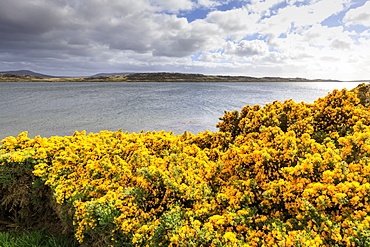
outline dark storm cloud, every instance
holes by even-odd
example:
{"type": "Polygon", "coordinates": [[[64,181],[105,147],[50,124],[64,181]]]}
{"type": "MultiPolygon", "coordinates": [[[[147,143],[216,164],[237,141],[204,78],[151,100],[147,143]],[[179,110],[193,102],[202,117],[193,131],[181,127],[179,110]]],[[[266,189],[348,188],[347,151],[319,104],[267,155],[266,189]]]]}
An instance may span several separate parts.
{"type": "MultiPolygon", "coordinates": [[[[184,18],[180,21],[174,16],[156,13],[155,8],[144,1],[124,1],[112,0],[108,2],[96,0],[91,0],[87,2],[80,1],[42,0],[23,1],[17,0],[4,0],[0,10],[0,30],[2,34],[0,38],[0,49],[12,50],[23,49],[43,49],[53,51],[63,51],[69,54],[81,53],[80,49],[86,50],[91,49],[91,54],[98,46],[119,50],[130,50],[141,53],[151,52],[155,55],[176,57],[188,55],[197,50],[200,43],[204,42],[204,37],[195,37],[185,38],[176,36],[183,31],[177,28],[186,28],[187,23],[184,18]],[[183,24],[175,24],[179,22],[183,24]]],[[[86,55],[90,53],[85,51],[86,55]]]]}
{"type": "MultiPolygon", "coordinates": [[[[89,1],[89,4],[78,3],[80,1],[70,1],[74,3],[69,5],[69,1],[54,0],[23,1],[15,0],[3,0],[1,4],[0,13],[0,30],[2,34],[0,38],[2,48],[13,48],[17,46],[24,47],[26,42],[40,45],[44,45],[47,42],[55,45],[58,51],[62,42],[66,41],[65,49],[69,49],[68,44],[72,44],[78,41],[81,46],[84,41],[87,46],[96,30],[97,23],[101,23],[102,19],[105,19],[106,27],[101,27],[108,32],[112,25],[109,21],[109,17],[106,13],[125,15],[130,9],[123,6],[119,8],[113,4],[108,7],[102,4],[102,1],[89,1]],[[14,42],[13,47],[9,46],[9,41],[14,42]]],[[[110,33],[102,33],[100,36],[96,35],[98,43],[99,39],[104,37],[110,33]]],[[[45,47],[48,49],[52,47],[45,47]]]]}
{"type": "Polygon", "coordinates": [[[55,17],[56,13],[55,14],[54,8],[50,8],[50,4],[46,3],[45,5],[31,4],[27,1],[23,1],[20,3],[17,1],[5,0],[1,2],[0,15],[0,30],[5,33],[2,34],[15,33],[40,34],[47,32],[58,25],[57,20],[55,17]]]}
{"type": "MultiPolygon", "coordinates": [[[[73,46],[68,45],[66,41],[80,25],[78,25],[73,17],[73,11],[62,1],[25,1],[3,0],[0,10],[0,30],[1,34],[0,41],[0,49],[4,51],[17,53],[21,50],[25,53],[33,52],[31,50],[58,51],[73,50],[73,46]]],[[[45,54],[47,57],[51,54],[45,54]]]]}

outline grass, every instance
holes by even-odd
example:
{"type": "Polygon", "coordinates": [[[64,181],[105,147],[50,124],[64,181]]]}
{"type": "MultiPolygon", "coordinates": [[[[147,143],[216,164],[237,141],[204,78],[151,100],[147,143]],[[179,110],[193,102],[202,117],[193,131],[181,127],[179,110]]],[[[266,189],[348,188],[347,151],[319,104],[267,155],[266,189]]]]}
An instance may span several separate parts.
{"type": "Polygon", "coordinates": [[[51,236],[46,233],[45,230],[35,230],[27,233],[7,232],[0,232],[0,246],[3,247],[75,247],[79,246],[78,242],[74,238],[62,236],[51,236]]]}

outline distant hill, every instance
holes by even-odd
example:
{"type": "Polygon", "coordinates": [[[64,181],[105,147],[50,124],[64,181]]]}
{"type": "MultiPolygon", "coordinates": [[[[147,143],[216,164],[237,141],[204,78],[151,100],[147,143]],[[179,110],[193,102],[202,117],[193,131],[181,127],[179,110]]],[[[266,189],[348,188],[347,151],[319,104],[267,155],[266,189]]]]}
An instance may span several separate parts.
{"type": "Polygon", "coordinates": [[[59,77],[42,74],[27,70],[20,70],[16,71],[10,71],[0,72],[0,81],[4,82],[30,81],[43,81],[56,82],[60,81],[83,82],[83,81],[88,82],[98,81],[103,82],[310,82],[315,81],[315,82],[338,81],[336,80],[328,80],[316,79],[312,80],[303,78],[291,78],[269,77],[259,77],[261,78],[246,76],[234,76],[212,75],[195,74],[185,73],[170,73],[166,72],[148,73],[101,73],[88,77],[59,77]]]}
{"type": "Polygon", "coordinates": [[[303,78],[292,78],[270,77],[261,77],[261,78],[246,76],[235,76],[213,75],[196,74],[180,73],[176,73],[159,72],[155,73],[138,73],[128,74],[124,76],[125,81],[134,81],[163,82],[309,82],[316,81],[314,82],[335,81],[339,80],[328,80],[316,79],[312,80],[303,78]]]}
{"type": "MultiPolygon", "coordinates": [[[[22,75],[29,76],[41,77],[48,78],[68,78],[68,76],[62,76],[64,77],[58,76],[53,76],[39,73],[29,70],[17,70],[15,71],[0,71],[0,74],[22,75]]],[[[127,72],[121,72],[119,73],[100,73],[87,77],[101,77],[114,76],[118,76],[131,74],[133,73],[127,72]]],[[[84,77],[86,77],[85,75],[84,77]]]]}
{"type": "Polygon", "coordinates": [[[119,73],[99,73],[92,76],[90,77],[95,77],[110,76],[115,76],[126,75],[134,73],[132,72],[123,72],[119,73]]]}
{"type": "Polygon", "coordinates": [[[54,76],[38,73],[28,70],[19,70],[15,71],[6,71],[0,72],[0,74],[4,74],[21,75],[25,75],[38,77],[51,78],[56,78],[58,77],[54,76]]]}

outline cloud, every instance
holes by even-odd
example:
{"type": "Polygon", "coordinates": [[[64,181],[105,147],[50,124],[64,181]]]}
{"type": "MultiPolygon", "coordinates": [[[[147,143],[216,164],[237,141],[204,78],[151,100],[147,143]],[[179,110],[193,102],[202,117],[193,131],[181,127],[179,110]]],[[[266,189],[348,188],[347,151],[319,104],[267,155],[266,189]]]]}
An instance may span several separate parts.
{"type": "Polygon", "coordinates": [[[276,38],[270,43],[279,53],[284,54],[286,59],[289,59],[288,63],[300,61],[304,63],[320,63],[318,62],[327,63],[329,60],[334,61],[339,61],[350,55],[346,53],[354,54],[358,52],[355,48],[360,45],[356,45],[357,40],[351,39],[355,32],[344,31],[343,27],[331,27],[323,26],[320,24],[315,24],[315,25],[306,29],[300,29],[293,33],[288,33],[286,37],[282,38],[276,38]],[[323,56],[326,58],[322,60],[323,56]]]}
{"type": "Polygon", "coordinates": [[[187,10],[192,9],[195,5],[192,1],[188,0],[156,0],[151,4],[156,5],[158,5],[161,10],[164,11],[177,12],[181,10],[187,10]]]}
{"type": "Polygon", "coordinates": [[[242,34],[238,36],[242,37],[248,34],[252,34],[257,31],[256,24],[260,20],[260,15],[256,14],[250,13],[247,8],[240,8],[226,11],[214,11],[209,14],[206,19],[207,22],[213,23],[221,29],[228,35],[233,35],[242,34]]]}
{"type": "Polygon", "coordinates": [[[349,50],[351,47],[351,43],[336,39],[335,39],[331,42],[330,47],[331,47],[335,49],[344,50],[349,50]]]}
{"type": "Polygon", "coordinates": [[[344,10],[347,4],[348,0],[321,0],[323,1],[314,2],[313,4],[298,6],[294,5],[290,5],[285,7],[278,10],[277,14],[270,17],[262,20],[261,23],[263,27],[262,30],[264,32],[270,33],[278,36],[283,33],[288,33],[298,28],[303,28],[308,26],[312,26],[320,23],[329,17],[340,12],[344,10]]]}
{"type": "Polygon", "coordinates": [[[141,0],[91,0],[87,1],[75,0],[2,0],[0,11],[0,67],[9,70],[23,68],[60,75],[59,71],[68,74],[94,74],[97,69],[101,72],[134,71],[174,71],[216,73],[220,72],[227,73],[269,76],[277,75],[317,77],[318,70],[325,69],[324,73],[349,77],[358,71],[370,76],[370,70],[365,66],[369,61],[370,30],[366,29],[369,25],[370,1],[361,6],[351,5],[349,0],[203,0],[157,0],[153,1],[141,0]],[[335,26],[326,26],[322,24],[329,19],[336,19],[335,26]],[[358,31],[350,25],[363,25],[362,31],[358,31]],[[191,14],[194,21],[189,22],[187,16],[191,14]],[[196,18],[199,11],[201,17],[196,18]]]}
{"type": "Polygon", "coordinates": [[[222,5],[222,4],[227,3],[227,1],[211,0],[197,0],[197,4],[199,7],[210,8],[214,8],[214,7],[222,5]]]}
{"type": "Polygon", "coordinates": [[[204,52],[199,56],[199,60],[204,62],[208,62],[217,63],[222,61],[226,61],[231,58],[227,55],[223,53],[219,52],[204,52]]]}
{"type": "Polygon", "coordinates": [[[267,1],[263,0],[252,0],[246,7],[250,13],[257,13],[262,16],[269,16],[275,12],[271,9],[275,6],[281,3],[287,2],[284,0],[271,0],[267,1]]]}
{"type": "Polygon", "coordinates": [[[346,14],[343,20],[344,21],[346,25],[355,25],[357,24],[366,26],[370,27],[370,3],[369,1],[365,1],[367,2],[362,6],[354,9],[349,10],[346,14]]]}
{"type": "Polygon", "coordinates": [[[2,42],[10,41],[15,42],[14,48],[21,48],[25,46],[30,47],[34,47],[41,46],[47,49],[54,44],[58,45],[65,41],[65,48],[68,49],[68,43],[71,44],[78,39],[80,43],[84,40],[86,46],[97,43],[104,43],[112,33],[107,33],[111,31],[121,32],[126,31],[134,33],[140,30],[137,25],[142,25],[143,29],[151,27],[144,25],[148,18],[139,18],[135,21],[135,16],[140,17],[144,17],[144,11],[138,11],[146,8],[145,5],[138,4],[138,1],[121,1],[111,0],[109,6],[105,5],[102,1],[93,0],[86,4],[79,4],[78,0],[70,4],[66,1],[60,1],[54,0],[48,1],[44,0],[22,1],[4,0],[0,13],[0,26],[3,34],[0,39],[0,48],[3,47],[9,48],[8,44],[2,44],[2,42]]]}
{"type": "Polygon", "coordinates": [[[330,27],[324,26],[320,24],[317,24],[305,30],[303,30],[300,34],[302,38],[301,42],[306,42],[313,46],[320,47],[324,47],[331,46],[334,48],[339,48],[340,45],[342,49],[345,45],[348,49],[350,44],[354,43],[354,41],[351,37],[356,33],[354,32],[345,31],[342,26],[334,27],[330,27]]]}
{"type": "Polygon", "coordinates": [[[227,43],[225,49],[225,53],[230,54],[234,54],[238,56],[247,56],[260,55],[267,54],[269,50],[268,46],[264,41],[260,40],[250,40],[252,41],[245,40],[239,41],[241,42],[236,43],[229,41],[227,43]]]}
{"type": "Polygon", "coordinates": [[[62,28],[69,24],[64,21],[65,16],[68,20],[68,14],[57,2],[40,0],[36,1],[21,1],[23,2],[8,0],[3,0],[1,4],[0,13],[0,30],[4,33],[40,34],[50,31],[54,28],[62,28]]]}
{"type": "MultiPolygon", "coordinates": [[[[0,28],[6,29],[0,40],[0,48],[13,49],[27,48],[32,49],[48,49],[48,43],[57,50],[63,50],[67,53],[77,52],[81,54],[81,49],[90,50],[92,54],[97,47],[103,47],[113,50],[128,50],[143,53],[149,52],[156,56],[182,57],[190,55],[217,41],[215,35],[219,32],[216,26],[201,20],[190,23],[184,18],[179,18],[174,15],[163,13],[161,11],[176,11],[190,8],[195,5],[190,1],[156,1],[154,5],[142,0],[128,0],[124,1],[112,0],[107,3],[97,0],[92,0],[87,4],[83,4],[78,1],[70,2],[64,0],[64,4],[57,0],[37,0],[32,3],[24,3],[20,4],[13,0],[6,0],[0,11],[8,14],[1,15],[0,28]],[[18,8],[26,9],[13,19],[11,12],[16,13],[18,8]],[[84,46],[76,49],[77,45],[84,46]],[[28,32],[30,36],[26,37],[28,32]]],[[[211,4],[205,2],[202,4],[211,4]]]]}
{"type": "Polygon", "coordinates": [[[173,21],[166,22],[165,29],[160,36],[153,45],[153,56],[159,56],[180,57],[189,56],[194,53],[204,50],[211,50],[218,46],[216,45],[223,40],[219,37],[222,35],[218,27],[202,20],[198,20],[188,23],[185,18],[183,18],[177,29],[173,27],[173,21]]]}

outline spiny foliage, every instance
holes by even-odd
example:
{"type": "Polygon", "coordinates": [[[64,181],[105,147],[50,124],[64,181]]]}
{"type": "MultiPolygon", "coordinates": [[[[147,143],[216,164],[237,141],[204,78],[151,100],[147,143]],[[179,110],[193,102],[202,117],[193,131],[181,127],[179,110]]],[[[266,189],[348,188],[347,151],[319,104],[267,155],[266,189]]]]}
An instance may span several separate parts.
{"type": "MultiPolygon", "coordinates": [[[[99,246],[359,246],[370,246],[370,113],[353,92],[335,90],[324,98],[320,98],[312,104],[276,101],[265,106],[246,106],[241,111],[226,112],[218,126],[220,132],[176,135],[165,132],[130,133],[104,131],[90,134],[75,132],[74,136],[29,139],[26,133],[4,139],[0,148],[1,178],[16,179],[5,172],[11,168],[22,167],[31,172],[34,180],[51,189],[57,204],[66,206],[65,214],[57,213],[65,225],[62,214],[73,221],[76,238],[83,244],[99,246]]],[[[10,182],[5,179],[1,183],[10,182]]]]}

